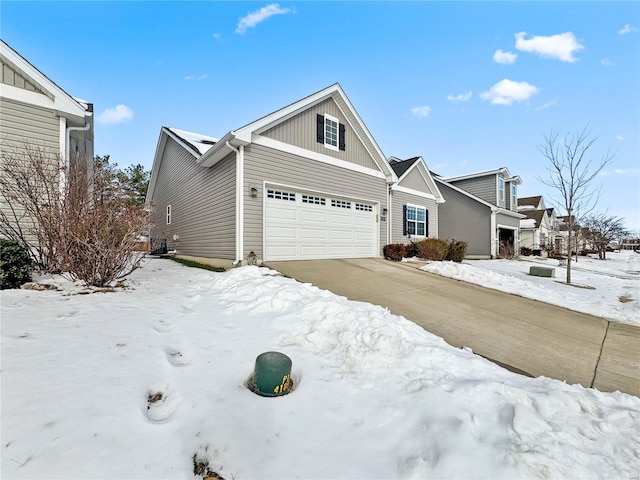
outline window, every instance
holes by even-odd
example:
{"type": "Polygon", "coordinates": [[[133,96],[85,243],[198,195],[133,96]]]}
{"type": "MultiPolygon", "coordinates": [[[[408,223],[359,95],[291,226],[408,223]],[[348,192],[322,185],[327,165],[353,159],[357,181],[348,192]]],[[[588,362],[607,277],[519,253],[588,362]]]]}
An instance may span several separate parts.
{"type": "Polygon", "coordinates": [[[338,151],[338,134],[339,122],[333,117],[328,116],[330,115],[325,115],[325,146],[338,151]]]}
{"type": "Polygon", "coordinates": [[[368,204],[355,203],[355,210],[359,211],[372,212],[373,210],[373,206],[368,204]]]}
{"type": "Polygon", "coordinates": [[[171,224],[171,216],[172,212],[171,209],[171,205],[167,205],[166,212],[166,224],[169,225],[171,224]]]}
{"type": "Polygon", "coordinates": [[[271,189],[267,189],[267,198],[269,198],[279,200],[295,201],[296,199],[296,195],[297,194],[288,192],[271,189]]]}
{"type": "Polygon", "coordinates": [[[514,184],[512,184],[511,187],[511,207],[517,209],[517,186],[514,184]]]}
{"type": "Polygon", "coordinates": [[[500,177],[499,177],[498,181],[499,193],[499,203],[500,201],[502,205],[504,205],[505,197],[505,186],[504,179],[500,177]]]}
{"type": "Polygon", "coordinates": [[[303,194],[302,197],[302,203],[320,205],[324,205],[326,204],[326,200],[325,198],[311,195],[303,194]]]}
{"type": "Polygon", "coordinates": [[[317,114],[317,142],[332,150],[337,150],[346,151],[345,136],[346,128],[344,124],[340,123],[338,119],[329,115],[323,115],[317,114]]]}
{"type": "Polygon", "coordinates": [[[406,211],[405,216],[405,235],[420,236],[427,236],[428,233],[427,228],[427,213],[425,208],[411,205],[406,205],[405,208],[406,211]]]}
{"type": "Polygon", "coordinates": [[[331,206],[333,207],[340,208],[351,209],[351,202],[340,200],[332,199],[331,202],[331,206]]]}

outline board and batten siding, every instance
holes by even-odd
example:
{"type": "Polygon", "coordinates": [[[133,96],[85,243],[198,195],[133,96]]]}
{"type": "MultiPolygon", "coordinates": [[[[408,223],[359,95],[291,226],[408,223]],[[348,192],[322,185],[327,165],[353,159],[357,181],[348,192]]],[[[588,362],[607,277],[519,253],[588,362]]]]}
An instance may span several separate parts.
{"type": "Polygon", "coordinates": [[[272,139],[326,155],[362,166],[377,170],[381,169],[364,146],[333,99],[330,98],[296,115],[276,126],[265,131],[261,135],[272,139]],[[317,142],[316,130],[317,126],[316,119],[317,114],[323,115],[327,114],[338,119],[340,123],[345,124],[345,151],[334,151],[317,142]]]}
{"type": "MultiPolygon", "coordinates": [[[[263,258],[263,221],[264,183],[286,186],[311,192],[329,194],[366,201],[379,204],[380,209],[386,208],[386,181],[382,178],[378,178],[358,172],[338,167],[260,145],[252,144],[245,147],[244,154],[244,259],[252,250],[259,258],[263,258]],[[251,197],[250,192],[253,186],[259,191],[256,198],[251,197]]],[[[380,234],[380,252],[386,241],[386,226],[378,223],[380,234]]]]}
{"type": "Polygon", "coordinates": [[[231,154],[213,167],[208,168],[197,165],[195,158],[169,137],[166,142],[157,182],[154,190],[152,239],[166,238],[169,246],[173,246],[173,235],[179,235],[178,253],[185,255],[235,260],[235,154],[231,154]],[[167,205],[171,205],[171,224],[167,226],[166,213],[167,205]]]}
{"type": "Polygon", "coordinates": [[[0,148],[18,148],[23,147],[25,142],[59,153],[60,149],[60,121],[53,110],[12,101],[3,97],[0,106],[0,125],[1,129],[0,148]]]}
{"type": "Polygon", "coordinates": [[[491,208],[480,203],[449,187],[442,183],[437,183],[438,187],[447,202],[439,205],[438,219],[439,231],[439,238],[448,240],[468,241],[467,256],[491,256],[491,208]]]}
{"type": "MultiPolygon", "coordinates": [[[[409,237],[404,234],[404,206],[408,204],[423,207],[428,211],[428,219],[427,232],[429,238],[437,238],[439,230],[438,223],[439,207],[434,200],[400,191],[394,190],[392,194],[391,236],[390,243],[410,243],[409,237]]],[[[420,240],[422,237],[413,237],[414,240],[420,240]]]]}
{"type": "Polygon", "coordinates": [[[462,189],[483,200],[494,205],[498,205],[497,190],[497,180],[496,175],[488,175],[483,177],[474,178],[455,181],[451,181],[450,183],[455,186],[462,189]]]}

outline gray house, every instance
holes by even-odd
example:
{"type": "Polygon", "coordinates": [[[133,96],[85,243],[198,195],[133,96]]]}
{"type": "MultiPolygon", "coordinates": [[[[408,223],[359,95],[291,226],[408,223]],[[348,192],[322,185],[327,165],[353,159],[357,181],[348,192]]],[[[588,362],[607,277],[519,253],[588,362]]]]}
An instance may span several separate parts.
{"type": "Polygon", "coordinates": [[[438,238],[438,207],[445,201],[422,157],[415,157],[405,160],[401,160],[395,157],[391,157],[388,161],[398,178],[398,182],[390,186],[392,198],[392,208],[389,214],[389,221],[391,226],[390,239],[389,243],[407,243],[425,238],[438,238]]]}
{"type": "Polygon", "coordinates": [[[424,229],[424,237],[437,235],[437,204],[443,201],[424,163],[408,165],[401,182],[340,86],[336,84],[217,138],[165,127],[161,129],[153,165],[147,199],[153,206],[152,244],[164,242],[182,256],[212,259],[223,265],[246,263],[252,251],[258,263],[268,261],[367,257],[379,257],[385,244],[409,237],[403,234],[403,224],[409,223],[419,233],[424,229]]]}
{"type": "Polygon", "coordinates": [[[444,178],[434,174],[434,180],[447,202],[439,207],[439,238],[468,241],[467,256],[471,258],[493,258],[506,254],[509,249],[516,252],[519,244],[519,221],[526,216],[518,213],[517,186],[522,183],[520,177],[511,175],[506,167],[493,170],[455,177],[444,178]]]}
{"type": "MultiPolygon", "coordinates": [[[[6,162],[9,157],[18,156],[24,159],[25,149],[37,150],[46,156],[51,163],[54,171],[63,166],[67,172],[77,167],[85,169],[91,166],[94,153],[93,105],[72,97],[4,42],[0,39],[0,162],[6,162]]],[[[23,212],[12,211],[4,203],[0,207],[11,217],[27,221],[23,212]]],[[[61,177],[61,189],[64,184],[61,177]]]]}

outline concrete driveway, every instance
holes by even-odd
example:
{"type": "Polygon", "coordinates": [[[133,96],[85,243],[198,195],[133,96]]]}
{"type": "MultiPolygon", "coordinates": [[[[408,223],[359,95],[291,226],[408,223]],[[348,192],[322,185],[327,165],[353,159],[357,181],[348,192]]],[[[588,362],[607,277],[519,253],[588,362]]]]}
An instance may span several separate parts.
{"type": "Polygon", "coordinates": [[[545,376],[605,391],[620,390],[640,397],[640,328],[616,324],[601,318],[575,312],[558,307],[420,271],[410,264],[402,264],[379,259],[349,259],[308,261],[266,262],[267,266],[301,282],[312,284],[353,300],[363,301],[387,307],[391,312],[405,317],[457,347],[467,346],[477,353],[514,371],[535,376],[545,376]]]}

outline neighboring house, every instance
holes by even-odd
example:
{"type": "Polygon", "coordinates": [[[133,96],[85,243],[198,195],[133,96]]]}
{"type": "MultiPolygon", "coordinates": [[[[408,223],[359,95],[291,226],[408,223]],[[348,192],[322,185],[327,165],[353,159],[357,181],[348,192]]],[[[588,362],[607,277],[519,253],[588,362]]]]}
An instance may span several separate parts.
{"type": "Polygon", "coordinates": [[[379,257],[385,244],[408,240],[409,231],[414,231],[413,239],[437,235],[438,215],[436,206],[444,200],[420,158],[407,161],[393,160],[401,174],[396,174],[340,86],[335,84],[235,130],[231,130],[219,139],[165,127],[161,129],[153,165],[147,199],[154,207],[152,237],[154,244],[165,241],[169,250],[175,248],[180,255],[215,259],[222,264],[243,264],[255,255],[256,262],[334,258],[379,257]]]}
{"type": "Polygon", "coordinates": [[[519,221],[526,216],[517,212],[517,186],[521,184],[520,177],[511,175],[506,167],[493,170],[455,177],[444,178],[434,174],[434,179],[446,202],[439,206],[438,217],[439,238],[460,240],[468,243],[467,258],[493,258],[515,252],[519,243],[519,221]]]}
{"type": "Polygon", "coordinates": [[[0,158],[20,152],[27,145],[34,146],[46,152],[68,170],[76,166],[78,162],[92,161],[94,155],[93,144],[93,105],[72,97],[4,42],[0,39],[0,123],[2,127],[0,135],[0,158]]]}
{"type": "Polygon", "coordinates": [[[621,249],[628,250],[640,251],[640,238],[626,238],[622,240],[622,241],[619,248],[621,249]]]}
{"type": "Polygon", "coordinates": [[[392,209],[388,216],[391,227],[389,243],[407,243],[425,238],[438,238],[438,206],[445,201],[421,156],[403,160],[391,156],[389,163],[398,177],[398,183],[391,185],[392,209]]]}
{"type": "Polygon", "coordinates": [[[520,246],[536,250],[543,250],[548,253],[552,250],[562,253],[565,244],[564,238],[560,231],[560,226],[562,222],[555,216],[553,208],[546,208],[542,195],[541,196],[525,197],[518,199],[518,211],[527,217],[520,221],[521,237],[520,246]]]}

